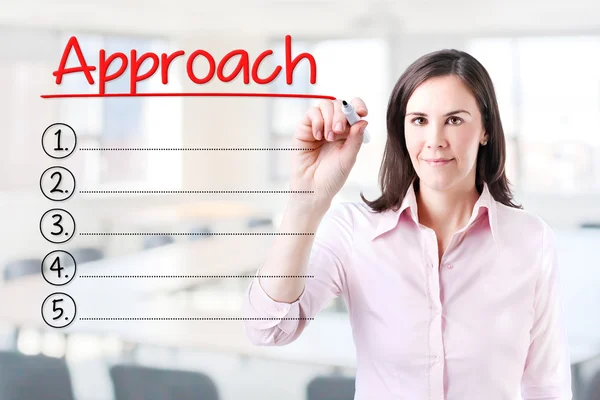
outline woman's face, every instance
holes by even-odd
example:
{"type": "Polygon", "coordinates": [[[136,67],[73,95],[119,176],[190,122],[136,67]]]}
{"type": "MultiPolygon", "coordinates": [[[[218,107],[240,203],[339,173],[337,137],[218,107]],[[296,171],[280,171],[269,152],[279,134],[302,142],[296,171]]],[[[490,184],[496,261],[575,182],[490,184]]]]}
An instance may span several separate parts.
{"type": "Polygon", "coordinates": [[[475,184],[477,154],[480,142],[487,138],[475,97],[471,93],[458,77],[451,75],[429,79],[418,86],[408,100],[404,123],[407,148],[413,165],[421,183],[435,190],[444,190],[458,184],[468,189],[475,184]],[[433,162],[437,159],[447,160],[440,162],[433,162]]]}

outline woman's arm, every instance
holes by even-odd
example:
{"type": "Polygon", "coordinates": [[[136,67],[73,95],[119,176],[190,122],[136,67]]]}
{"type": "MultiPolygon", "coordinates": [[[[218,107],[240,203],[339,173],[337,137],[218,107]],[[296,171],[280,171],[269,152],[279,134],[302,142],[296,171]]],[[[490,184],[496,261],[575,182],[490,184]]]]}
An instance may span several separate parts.
{"type": "Polygon", "coordinates": [[[314,236],[280,236],[248,289],[244,304],[244,316],[253,319],[245,320],[246,334],[252,343],[260,345],[282,345],[292,342],[299,336],[310,321],[331,300],[343,292],[345,285],[345,271],[351,251],[353,233],[351,209],[345,203],[330,208],[324,216],[307,214],[298,215],[295,206],[288,207],[281,227],[282,231],[286,229],[318,227],[314,236]],[[309,276],[305,278],[277,278],[259,277],[264,275],[309,276]]]}
{"type": "MultiPolygon", "coordinates": [[[[260,269],[259,275],[306,275],[309,255],[314,242],[314,235],[301,235],[297,236],[276,236],[274,243],[265,261],[260,269]]],[[[287,205],[279,231],[284,232],[315,233],[328,210],[329,206],[319,206],[305,205],[298,202],[290,201],[287,205]]],[[[304,288],[306,280],[305,278],[267,278],[260,280],[260,285],[271,298],[277,301],[291,303],[298,299],[304,288]]]]}
{"type": "Polygon", "coordinates": [[[548,225],[544,222],[543,245],[540,269],[535,291],[534,310],[534,323],[530,333],[531,340],[525,367],[523,374],[521,391],[524,399],[529,400],[561,400],[572,399],[569,348],[563,318],[563,309],[555,235],[548,225]]]}
{"type": "MultiPolygon", "coordinates": [[[[290,187],[296,194],[291,196],[286,208],[280,229],[284,235],[278,235],[266,259],[249,288],[245,304],[246,332],[252,342],[258,344],[284,344],[295,340],[310,320],[330,300],[341,293],[343,287],[344,267],[349,253],[352,234],[352,217],[348,212],[348,208],[341,206],[329,211],[332,200],[346,182],[361,147],[367,122],[362,120],[350,125],[346,119],[340,101],[322,100],[318,106],[311,107],[297,125],[291,146],[299,150],[292,153],[290,187]],[[310,275],[307,279],[298,275],[310,275]],[[264,275],[274,275],[278,277],[268,277],[264,275]]],[[[367,107],[361,99],[355,97],[352,102],[360,117],[367,116],[367,107]]]]}

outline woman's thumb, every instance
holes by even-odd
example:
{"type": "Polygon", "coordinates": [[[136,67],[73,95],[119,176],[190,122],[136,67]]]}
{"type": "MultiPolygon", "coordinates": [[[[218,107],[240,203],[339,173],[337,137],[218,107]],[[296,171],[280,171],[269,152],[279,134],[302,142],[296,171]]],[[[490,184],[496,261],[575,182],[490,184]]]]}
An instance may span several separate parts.
{"type": "Polygon", "coordinates": [[[356,159],[357,154],[360,149],[363,141],[364,132],[369,122],[362,120],[357,122],[351,126],[349,134],[345,141],[345,142],[341,149],[341,158],[345,165],[350,165],[354,163],[356,159]]]}

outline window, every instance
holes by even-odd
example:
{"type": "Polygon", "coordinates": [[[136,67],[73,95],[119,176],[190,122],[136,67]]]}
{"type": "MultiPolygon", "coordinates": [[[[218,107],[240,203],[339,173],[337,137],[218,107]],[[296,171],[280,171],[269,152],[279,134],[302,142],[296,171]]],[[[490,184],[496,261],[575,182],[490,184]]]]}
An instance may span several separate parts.
{"type": "Polygon", "coordinates": [[[3,123],[3,128],[0,134],[5,151],[0,161],[0,169],[6,173],[0,174],[0,191],[5,192],[39,191],[39,181],[41,173],[51,165],[52,160],[43,153],[40,143],[41,134],[46,127],[57,120],[57,103],[41,99],[40,94],[53,90],[54,85],[52,73],[54,65],[54,58],[59,54],[58,37],[55,33],[12,27],[0,27],[0,119],[3,123]]]}
{"type": "MultiPolygon", "coordinates": [[[[111,97],[107,98],[76,98],[59,100],[61,120],[73,127],[78,135],[78,148],[110,148],[179,147],[181,143],[181,98],[163,97],[111,97]]],[[[78,158],[79,165],[73,167],[83,175],[83,180],[88,187],[167,189],[178,188],[182,180],[180,152],[158,151],[80,151],[85,154],[78,158]]],[[[168,52],[168,43],[163,40],[151,38],[85,34],[76,36],[88,64],[98,65],[99,49],[105,49],[107,56],[121,51],[129,57],[131,49],[137,50],[138,57],[145,52],[168,52]]],[[[64,75],[62,84],[56,88],[62,93],[99,93],[97,68],[92,74],[95,83],[90,86],[83,73],[64,75]]],[[[174,69],[169,75],[169,85],[163,85],[157,72],[152,77],[137,84],[137,93],[145,93],[166,91],[179,92],[180,82],[174,69]]],[[[121,77],[106,83],[106,93],[129,93],[129,66],[121,77]]],[[[67,61],[67,67],[79,64],[73,51],[67,61]]],[[[121,60],[115,60],[109,68],[107,75],[117,71],[121,60]]],[[[151,61],[147,60],[141,65],[140,74],[149,69],[151,61]]],[[[62,42],[66,44],[70,36],[64,36],[62,42]]]]}
{"type": "MultiPolygon", "coordinates": [[[[350,185],[363,185],[376,186],[382,153],[386,138],[385,114],[391,86],[389,82],[389,45],[384,39],[359,39],[312,41],[302,41],[295,39],[292,43],[292,57],[306,51],[314,56],[317,66],[317,84],[311,85],[309,79],[310,68],[307,60],[302,60],[294,70],[293,85],[286,85],[285,76],[282,72],[271,85],[271,91],[277,93],[307,93],[332,96],[349,100],[353,97],[361,97],[365,102],[369,110],[367,119],[369,123],[368,130],[372,138],[371,143],[362,147],[354,167],[347,181],[350,185]]],[[[269,115],[271,147],[290,147],[295,127],[309,107],[319,103],[319,99],[298,99],[283,98],[269,100],[269,115]]],[[[285,182],[289,180],[290,172],[290,152],[271,152],[271,179],[277,182],[285,182]]],[[[283,44],[279,41],[274,47],[273,61],[274,65],[285,65],[283,44]]]]}
{"type": "Polygon", "coordinates": [[[488,70],[494,82],[508,144],[509,158],[509,177],[522,191],[542,193],[585,194],[600,193],[600,37],[586,36],[567,37],[536,37],[507,39],[501,38],[472,40],[468,51],[480,61],[488,70]]]}

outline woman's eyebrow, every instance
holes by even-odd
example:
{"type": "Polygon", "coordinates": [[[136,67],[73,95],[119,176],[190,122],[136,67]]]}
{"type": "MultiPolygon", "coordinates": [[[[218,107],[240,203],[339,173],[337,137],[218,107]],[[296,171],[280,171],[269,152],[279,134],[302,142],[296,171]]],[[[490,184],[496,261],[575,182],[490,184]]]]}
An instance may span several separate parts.
{"type": "MultiPolygon", "coordinates": [[[[447,113],[443,116],[449,116],[454,114],[465,113],[471,115],[469,112],[463,109],[458,109],[460,110],[455,110],[447,113]]],[[[423,116],[427,116],[427,114],[426,113],[418,112],[410,112],[406,114],[406,116],[411,115],[423,116]]]]}

